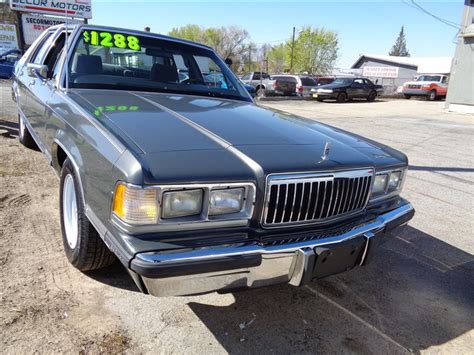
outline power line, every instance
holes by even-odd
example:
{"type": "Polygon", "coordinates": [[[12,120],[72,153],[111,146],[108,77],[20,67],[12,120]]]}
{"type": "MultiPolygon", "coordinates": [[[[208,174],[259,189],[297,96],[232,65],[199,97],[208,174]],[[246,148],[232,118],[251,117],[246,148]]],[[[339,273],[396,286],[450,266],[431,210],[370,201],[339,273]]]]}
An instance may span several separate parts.
{"type": "Polygon", "coordinates": [[[443,18],[436,15],[427,10],[413,0],[409,0],[411,1],[409,2],[406,0],[402,0],[402,3],[413,8],[422,12],[439,21],[449,26],[458,30],[461,30],[461,26],[457,23],[443,18]]]}

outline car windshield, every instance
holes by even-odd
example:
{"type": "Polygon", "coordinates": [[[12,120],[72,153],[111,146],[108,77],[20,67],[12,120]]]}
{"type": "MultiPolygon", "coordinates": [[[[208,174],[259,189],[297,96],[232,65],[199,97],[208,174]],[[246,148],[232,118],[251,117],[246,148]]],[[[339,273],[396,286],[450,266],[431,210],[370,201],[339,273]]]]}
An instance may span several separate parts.
{"type": "Polygon", "coordinates": [[[196,46],[155,37],[138,35],[125,32],[113,32],[98,30],[83,30],[76,44],[69,65],[69,88],[84,88],[160,92],[186,94],[249,100],[246,91],[233,75],[224,63],[210,50],[196,46]]]}
{"type": "Polygon", "coordinates": [[[338,78],[336,79],[331,83],[335,84],[346,85],[351,84],[353,79],[347,78],[338,78]]]}
{"type": "Polygon", "coordinates": [[[432,81],[437,82],[441,81],[441,76],[437,75],[422,75],[416,80],[419,81],[432,81]]]}

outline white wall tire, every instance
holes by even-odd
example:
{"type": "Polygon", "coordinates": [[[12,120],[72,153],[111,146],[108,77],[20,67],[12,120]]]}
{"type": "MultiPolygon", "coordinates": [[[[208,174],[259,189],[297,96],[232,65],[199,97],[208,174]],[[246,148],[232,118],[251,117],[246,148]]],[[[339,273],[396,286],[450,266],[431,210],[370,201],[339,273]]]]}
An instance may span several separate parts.
{"type": "Polygon", "coordinates": [[[82,271],[88,271],[102,268],[110,265],[116,260],[115,256],[107,247],[85,214],[85,208],[83,200],[82,190],[72,162],[67,158],[63,164],[61,172],[60,185],[60,212],[61,228],[64,250],[69,261],[73,266],[82,271]]]}

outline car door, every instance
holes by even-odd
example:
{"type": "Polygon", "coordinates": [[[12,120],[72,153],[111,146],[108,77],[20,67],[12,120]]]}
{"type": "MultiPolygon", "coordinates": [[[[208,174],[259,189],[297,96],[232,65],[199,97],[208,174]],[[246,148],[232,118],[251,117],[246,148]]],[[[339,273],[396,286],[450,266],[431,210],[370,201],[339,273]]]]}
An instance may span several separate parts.
{"type": "Polygon", "coordinates": [[[355,98],[360,97],[360,96],[363,91],[363,87],[362,89],[363,83],[362,79],[354,79],[350,85],[346,90],[349,98],[355,98]]]}
{"type": "Polygon", "coordinates": [[[21,111],[26,118],[28,123],[33,132],[30,132],[36,137],[38,137],[37,130],[38,132],[38,126],[41,121],[37,114],[36,98],[34,96],[40,89],[41,84],[42,84],[38,78],[30,76],[28,72],[28,65],[34,63],[39,63],[47,51],[47,46],[51,44],[51,40],[54,34],[54,31],[48,31],[43,35],[39,41],[34,43],[32,51],[27,55],[26,60],[18,70],[18,105],[21,111]]]}
{"type": "MultiPolygon", "coordinates": [[[[52,35],[44,44],[43,48],[38,53],[33,60],[33,64],[46,65],[48,68],[47,76],[45,79],[37,78],[31,78],[31,82],[28,100],[28,119],[33,127],[37,136],[43,144],[46,140],[46,128],[49,119],[50,113],[48,109],[47,104],[55,88],[55,82],[52,78],[53,74],[53,69],[64,45],[64,33],[60,30],[52,35]]],[[[47,143],[42,149],[46,152],[49,146],[47,143]]]]}

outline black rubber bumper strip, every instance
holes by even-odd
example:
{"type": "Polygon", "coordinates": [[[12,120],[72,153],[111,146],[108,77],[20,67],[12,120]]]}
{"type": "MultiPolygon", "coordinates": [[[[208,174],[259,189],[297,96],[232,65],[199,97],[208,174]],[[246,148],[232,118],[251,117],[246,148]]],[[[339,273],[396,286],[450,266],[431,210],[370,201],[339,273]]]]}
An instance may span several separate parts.
{"type": "Polygon", "coordinates": [[[262,257],[259,253],[252,255],[241,255],[216,258],[205,260],[166,263],[157,263],[153,264],[136,259],[132,259],[130,266],[133,271],[144,277],[151,278],[164,278],[206,273],[229,270],[232,270],[259,266],[262,261],[262,257]]]}

